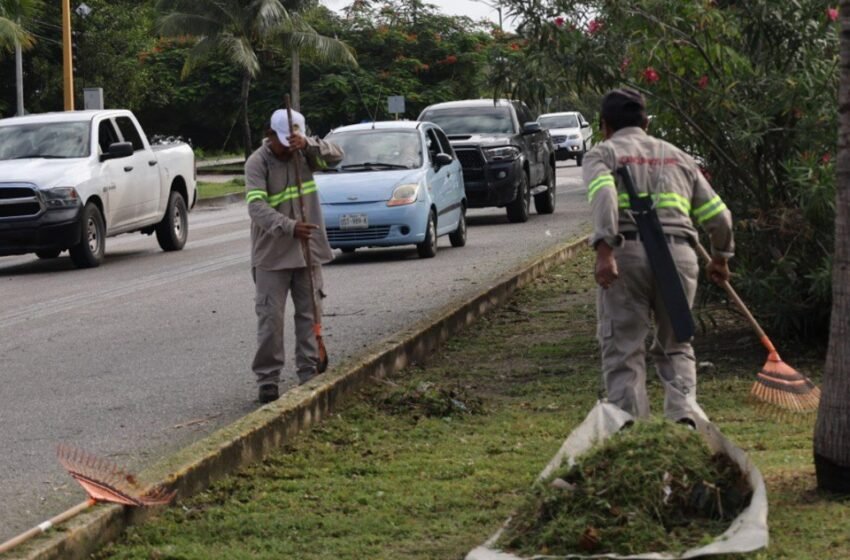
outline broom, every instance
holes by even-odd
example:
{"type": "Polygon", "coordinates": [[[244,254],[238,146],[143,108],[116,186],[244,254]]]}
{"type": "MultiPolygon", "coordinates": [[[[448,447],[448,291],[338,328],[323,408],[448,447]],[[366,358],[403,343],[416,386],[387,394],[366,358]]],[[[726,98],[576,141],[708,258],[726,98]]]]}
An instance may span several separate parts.
{"type": "MultiPolygon", "coordinates": [[[[321,324],[319,316],[314,285],[312,258],[312,253],[310,248],[308,239],[301,239],[302,250],[308,270],[309,283],[314,323],[313,330],[316,339],[318,352],[317,360],[318,358],[317,369],[318,373],[322,373],[326,371],[329,363],[329,358],[321,334],[321,324]]],[[[294,167],[297,187],[298,197],[302,219],[306,219],[304,200],[302,194],[302,183],[300,166],[296,158],[294,167]]],[[[290,124],[290,134],[293,134],[292,125],[292,114],[290,96],[286,94],[285,101],[288,121],[290,124]]]]}
{"type": "MultiPolygon", "coordinates": [[[[815,411],[818,407],[820,396],[820,389],[809,379],[783,361],[770,340],[728,281],[724,281],[721,285],[728,295],[748,321],[768,353],[767,359],[751,389],[751,394],[760,401],[793,412],[806,413],[815,411]]],[[[711,262],[711,257],[698,241],[695,246],[698,252],[707,262],[711,262]]]]}

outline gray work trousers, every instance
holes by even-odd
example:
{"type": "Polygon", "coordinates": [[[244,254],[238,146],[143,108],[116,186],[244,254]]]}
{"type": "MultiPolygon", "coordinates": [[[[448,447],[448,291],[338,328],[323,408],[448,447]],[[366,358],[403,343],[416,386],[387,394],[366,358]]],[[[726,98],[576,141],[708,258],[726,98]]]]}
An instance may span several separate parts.
{"type": "MultiPolygon", "coordinates": [[[[597,335],[601,348],[603,377],[609,401],[638,418],[649,416],[649,403],[646,390],[646,339],[654,320],[655,325],[654,340],[650,350],[665,391],[664,416],[673,420],[703,415],[696,401],[696,367],[694,353],[690,342],[678,343],[675,338],[643,246],[640,240],[625,240],[620,247],[613,249],[620,277],[605,290],[600,287],[597,294],[597,335]]],[[[670,241],[669,246],[690,305],[694,304],[699,268],[697,257],[691,245],[670,241]]]]}
{"type": "MultiPolygon", "coordinates": [[[[287,297],[290,293],[293,301],[296,345],[295,350],[296,372],[299,382],[303,382],[316,374],[318,361],[318,348],[313,330],[314,320],[310,289],[310,280],[307,268],[276,270],[271,271],[252,268],[256,289],[255,306],[258,322],[257,336],[258,346],[252,365],[252,369],[256,375],[258,385],[278,384],[285,363],[284,342],[284,314],[287,297]]],[[[320,321],[322,311],[321,307],[322,291],[322,272],[320,266],[313,266],[313,277],[317,309],[320,321]]]]}

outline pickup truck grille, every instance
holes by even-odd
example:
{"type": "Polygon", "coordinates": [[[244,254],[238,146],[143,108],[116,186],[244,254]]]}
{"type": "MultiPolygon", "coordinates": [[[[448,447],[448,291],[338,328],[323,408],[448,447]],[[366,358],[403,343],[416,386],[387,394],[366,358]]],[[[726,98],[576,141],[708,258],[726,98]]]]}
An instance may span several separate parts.
{"type": "Polygon", "coordinates": [[[0,219],[7,218],[33,217],[41,213],[42,207],[37,190],[33,187],[17,185],[7,186],[0,185],[0,219]]]}
{"type": "Polygon", "coordinates": [[[470,149],[455,149],[455,152],[459,161],[464,169],[471,168],[482,168],[485,164],[483,157],[480,151],[476,149],[470,149]]]}
{"type": "Polygon", "coordinates": [[[552,136],[551,138],[553,143],[561,143],[565,141],[566,141],[567,137],[564,135],[558,135],[556,136],[552,136]]]}
{"type": "Polygon", "coordinates": [[[367,241],[385,239],[389,235],[390,226],[371,226],[367,228],[361,229],[344,230],[337,228],[326,228],[327,235],[329,242],[340,241],[367,241]]]}

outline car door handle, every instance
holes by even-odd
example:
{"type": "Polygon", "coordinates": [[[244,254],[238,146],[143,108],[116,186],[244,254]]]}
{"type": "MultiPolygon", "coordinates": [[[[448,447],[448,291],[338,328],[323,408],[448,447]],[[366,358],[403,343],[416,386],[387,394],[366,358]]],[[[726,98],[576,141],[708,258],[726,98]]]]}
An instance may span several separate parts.
{"type": "Polygon", "coordinates": [[[125,172],[129,172],[133,170],[133,166],[126,166],[123,168],[125,172]]]}
{"type": "Polygon", "coordinates": [[[151,166],[155,166],[157,163],[157,161],[155,160],[150,160],[149,162],[148,160],[148,165],[151,166]]]}

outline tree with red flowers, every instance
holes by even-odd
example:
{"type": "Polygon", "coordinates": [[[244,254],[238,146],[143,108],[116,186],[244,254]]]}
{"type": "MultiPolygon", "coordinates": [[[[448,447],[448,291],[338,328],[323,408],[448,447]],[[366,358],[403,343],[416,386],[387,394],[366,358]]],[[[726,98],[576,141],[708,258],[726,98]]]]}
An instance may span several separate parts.
{"type": "Polygon", "coordinates": [[[838,68],[837,12],[826,0],[732,2],[727,0],[555,0],[544,8],[531,0],[504,0],[521,22],[517,30],[531,40],[519,69],[528,82],[545,84],[523,92],[540,100],[566,92],[591,92],[598,96],[608,88],[626,85],[644,92],[652,118],[651,132],[687,149],[703,163],[737,220],[736,286],[774,333],[814,338],[822,337],[828,329],[832,269],[834,209],[834,163],[822,156],[836,153],[835,137],[822,132],[836,127],[838,68]]]}

